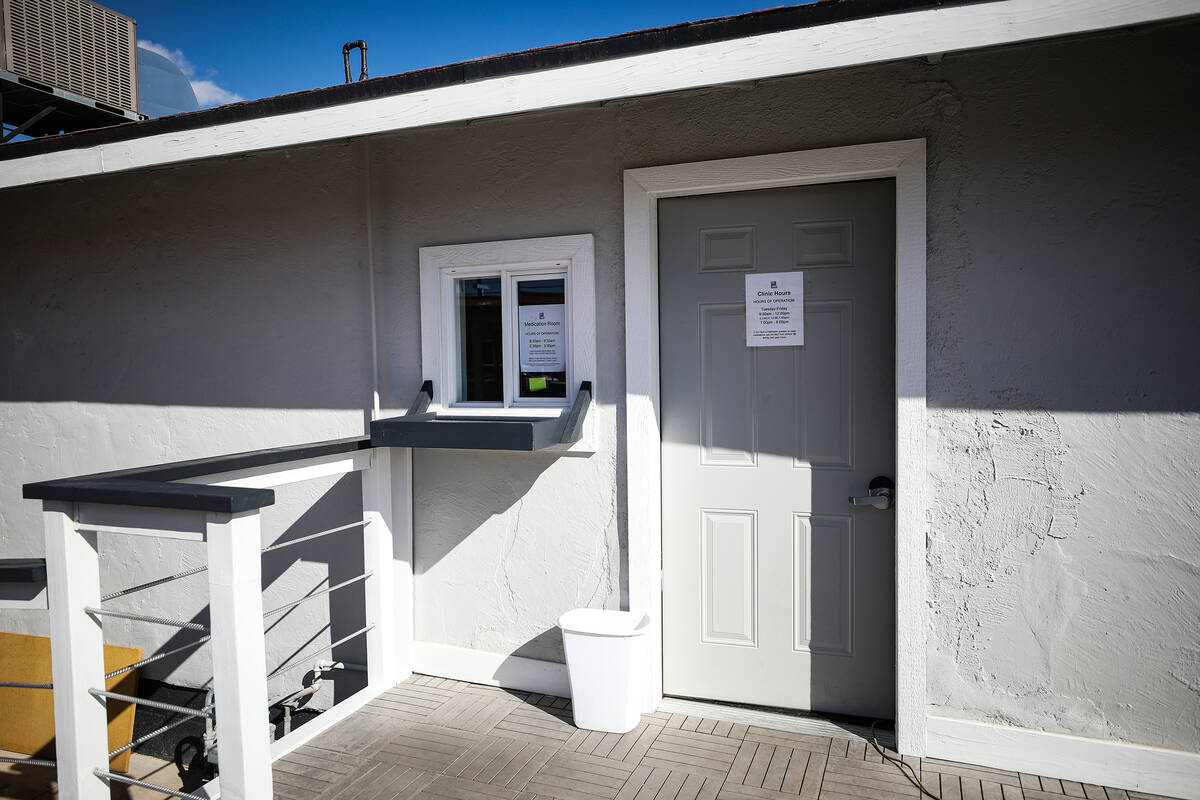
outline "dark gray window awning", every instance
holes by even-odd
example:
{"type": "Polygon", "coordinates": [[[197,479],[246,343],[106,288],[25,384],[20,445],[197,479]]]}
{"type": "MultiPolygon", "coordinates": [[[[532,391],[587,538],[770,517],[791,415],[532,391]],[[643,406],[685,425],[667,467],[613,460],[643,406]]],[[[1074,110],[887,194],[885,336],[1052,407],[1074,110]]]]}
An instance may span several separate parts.
{"type": "Polygon", "coordinates": [[[374,421],[371,425],[371,443],[372,447],[395,446],[400,447],[532,451],[576,443],[582,438],[583,424],[592,401],[592,386],[590,381],[582,382],[570,411],[565,416],[533,418],[509,417],[453,417],[427,411],[433,396],[433,381],[425,381],[407,414],[374,421]]]}

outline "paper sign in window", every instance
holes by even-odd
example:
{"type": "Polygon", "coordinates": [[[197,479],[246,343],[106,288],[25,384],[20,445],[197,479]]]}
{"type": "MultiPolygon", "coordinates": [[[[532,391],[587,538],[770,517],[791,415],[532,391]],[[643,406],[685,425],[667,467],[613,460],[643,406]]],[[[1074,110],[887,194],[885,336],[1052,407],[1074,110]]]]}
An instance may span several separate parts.
{"type": "Polygon", "coordinates": [[[565,305],[552,305],[528,305],[519,307],[519,352],[521,372],[553,373],[566,371],[565,338],[565,305]]]}

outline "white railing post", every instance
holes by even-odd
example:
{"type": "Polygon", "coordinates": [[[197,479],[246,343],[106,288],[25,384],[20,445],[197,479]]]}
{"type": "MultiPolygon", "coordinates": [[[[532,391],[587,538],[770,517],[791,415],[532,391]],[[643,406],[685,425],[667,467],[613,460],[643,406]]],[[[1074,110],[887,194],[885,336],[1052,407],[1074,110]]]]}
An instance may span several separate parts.
{"type": "Polygon", "coordinates": [[[393,526],[395,522],[392,474],[392,451],[389,447],[372,449],[371,466],[362,472],[362,495],[365,524],[363,531],[364,545],[364,569],[371,573],[365,584],[366,623],[374,626],[366,633],[368,685],[380,691],[388,689],[408,674],[407,660],[401,660],[400,639],[403,632],[398,615],[397,572],[393,526]]]}
{"type": "Polygon", "coordinates": [[[85,611],[86,606],[100,606],[99,560],[95,532],[82,533],[76,529],[72,503],[47,501],[43,503],[48,600],[50,616],[58,795],[63,800],[109,800],[109,787],[93,770],[108,770],[107,721],[104,701],[89,694],[89,689],[104,690],[103,633],[100,622],[85,611]]]}
{"type": "Polygon", "coordinates": [[[261,574],[260,516],[257,510],[233,514],[209,513],[206,526],[209,575],[213,673],[221,794],[222,800],[262,800],[272,797],[272,772],[271,741],[268,728],[268,707],[261,574]]]}

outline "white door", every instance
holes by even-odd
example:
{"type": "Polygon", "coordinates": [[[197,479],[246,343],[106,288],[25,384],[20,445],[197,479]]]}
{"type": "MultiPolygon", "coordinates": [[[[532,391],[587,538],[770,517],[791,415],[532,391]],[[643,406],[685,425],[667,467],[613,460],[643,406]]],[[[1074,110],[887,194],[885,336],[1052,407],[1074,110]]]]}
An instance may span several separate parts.
{"type": "Polygon", "coordinates": [[[849,496],[866,496],[872,478],[895,476],[894,364],[895,184],[890,179],[665,199],[659,202],[659,232],[664,604],[664,689],[670,695],[887,718],[894,717],[894,512],[849,503],[849,496]],[[801,346],[746,347],[744,282],[746,274],[803,270],[805,343],[801,346]]]}

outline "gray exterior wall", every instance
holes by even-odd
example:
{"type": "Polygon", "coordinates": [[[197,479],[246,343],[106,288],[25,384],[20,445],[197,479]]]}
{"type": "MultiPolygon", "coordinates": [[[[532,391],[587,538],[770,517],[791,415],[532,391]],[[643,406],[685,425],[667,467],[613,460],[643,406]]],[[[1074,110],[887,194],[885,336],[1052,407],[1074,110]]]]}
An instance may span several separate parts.
{"type": "MultiPolygon", "coordinates": [[[[22,482],[360,434],[371,402],[368,293],[359,244],[363,235],[361,178],[349,153],[335,149],[306,151],[10,192],[0,195],[5,222],[0,273],[0,313],[5,341],[0,351],[0,539],[5,556],[40,555],[43,551],[39,503],[20,499],[22,482]]],[[[357,476],[285,487],[264,514],[264,538],[295,537],[361,517],[357,476]]],[[[204,547],[194,543],[101,535],[103,590],[114,590],[204,562],[204,547]]],[[[317,587],[327,575],[336,581],[361,572],[361,562],[327,541],[264,558],[264,602],[269,609],[317,587]]],[[[126,598],[117,607],[206,622],[207,580],[203,574],[126,598]]],[[[268,665],[279,666],[313,635],[328,643],[327,614],[315,600],[279,619],[268,635],[268,665]]],[[[113,620],[104,623],[109,642],[154,650],[190,640],[171,628],[113,620]]],[[[200,687],[212,679],[207,647],[192,658],[171,657],[148,667],[147,676],[200,687]]],[[[0,630],[49,634],[46,613],[0,611],[0,630]]],[[[360,588],[345,598],[343,633],[363,614],[360,588]]],[[[298,685],[303,669],[273,683],[272,690],[298,685]]],[[[353,675],[342,678],[339,692],[360,680],[353,675]]]]}
{"type": "MultiPolygon", "coordinates": [[[[857,69],[372,138],[371,142],[382,398],[386,408],[405,408],[420,381],[417,249],[425,245],[589,232],[596,234],[600,447],[591,459],[425,451],[414,459],[418,639],[561,661],[553,620],[574,605],[618,607],[627,597],[622,423],[623,373],[622,170],[626,168],[917,137],[929,144],[929,691],[930,713],[1189,750],[1200,750],[1200,507],[1193,494],[1200,463],[1200,399],[1195,372],[1200,286],[1200,162],[1187,103],[1198,77],[1194,23],[857,69]]],[[[23,481],[125,465],[355,433],[371,400],[364,235],[363,143],[358,141],[0,194],[7,227],[0,308],[12,344],[0,349],[0,519],[7,550],[40,553],[37,508],[17,499],[23,481]]],[[[334,487],[334,505],[353,505],[353,489],[334,487]]],[[[112,560],[160,558],[146,548],[112,560]]]]}

